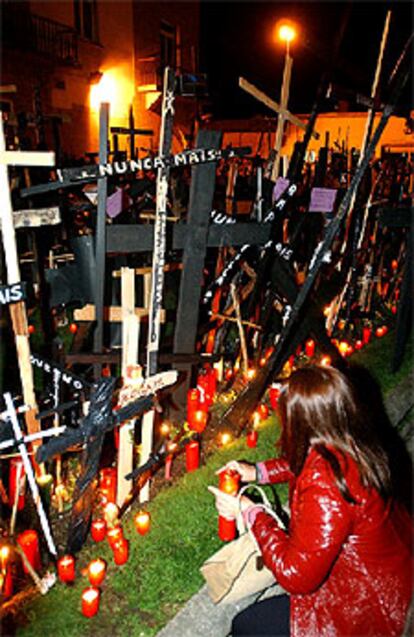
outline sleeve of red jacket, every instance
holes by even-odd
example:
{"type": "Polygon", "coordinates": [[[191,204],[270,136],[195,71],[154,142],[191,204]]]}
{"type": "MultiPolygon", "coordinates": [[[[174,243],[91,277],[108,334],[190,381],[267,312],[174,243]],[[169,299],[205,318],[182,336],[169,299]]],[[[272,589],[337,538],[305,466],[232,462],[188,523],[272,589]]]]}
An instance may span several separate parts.
{"type": "Polygon", "coordinates": [[[322,481],[319,471],[313,478],[300,482],[296,508],[292,515],[294,519],[294,526],[289,534],[282,530],[271,516],[263,512],[258,513],[252,529],[262,552],[264,563],[273,573],[276,579],[285,590],[294,594],[305,594],[314,591],[323,583],[339,553],[343,543],[350,533],[351,521],[349,506],[342,497],[334,484],[327,484],[322,481]]]}
{"type": "Polygon", "coordinates": [[[256,464],[261,476],[260,483],[262,484],[286,482],[290,481],[294,478],[294,474],[290,470],[288,462],[282,458],[273,458],[256,464]]]}

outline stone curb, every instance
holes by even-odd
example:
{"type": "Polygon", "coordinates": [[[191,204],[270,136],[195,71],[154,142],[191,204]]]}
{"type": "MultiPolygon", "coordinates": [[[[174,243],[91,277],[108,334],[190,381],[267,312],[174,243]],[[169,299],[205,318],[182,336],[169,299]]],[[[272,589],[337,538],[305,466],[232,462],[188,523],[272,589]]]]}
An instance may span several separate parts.
{"type": "MultiPolygon", "coordinates": [[[[194,595],[165,627],[158,632],[156,637],[225,637],[229,634],[233,617],[256,600],[258,595],[248,597],[235,604],[221,604],[215,605],[209,598],[206,585],[204,585],[199,592],[194,595]]],[[[402,422],[414,404],[414,373],[411,373],[394,389],[389,392],[385,399],[385,408],[392,424],[396,426],[402,422]]],[[[401,432],[409,447],[412,448],[413,434],[412,419],[410,418],[401,432]]],[[[279,585],[275,585],[259,597],[264,599],[273,595],[283,594],[283,590],[279,585]]]]}

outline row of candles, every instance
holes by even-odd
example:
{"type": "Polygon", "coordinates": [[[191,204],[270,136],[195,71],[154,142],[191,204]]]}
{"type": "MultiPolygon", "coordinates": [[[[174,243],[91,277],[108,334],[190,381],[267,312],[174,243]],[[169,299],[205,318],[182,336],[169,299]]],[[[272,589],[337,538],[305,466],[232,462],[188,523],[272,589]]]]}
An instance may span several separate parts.
{"type": "MultiPolygon", "coordinates": [[[[91,525],[91,536],[95,543],[102,542],[106,538],[113,554],[114,563],[118,566],[126,564],[129,558],[129,542],[124,536],[122,527],[118,520],[118,507],[110,501],[104,508],[104,518],[96,518],[91,525]]],[[[88,566],[87,571],[90,586],[83,590],[81,598],[81,608],[83,616],[90,618],[97,614],[99,609],[101,592],[100,588],[106,576],[107,564],[101,557],[91,561],[88,566]]],[[[61,582],[71,585],[75,580],[76,575],[75,568],[75,557],[66,554],[57,561],[58,576],[61,582]]],[[[135,528],[140,535],[144,535],[150,530],[151,520],[149,512],[140,510],[134,517],[135,528]]]]}

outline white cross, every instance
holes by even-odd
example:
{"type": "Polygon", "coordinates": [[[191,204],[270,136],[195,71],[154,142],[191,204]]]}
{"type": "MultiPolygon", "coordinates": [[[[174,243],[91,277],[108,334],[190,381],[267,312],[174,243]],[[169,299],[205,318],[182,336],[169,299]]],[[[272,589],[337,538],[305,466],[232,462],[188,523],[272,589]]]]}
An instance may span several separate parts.
{"type": "Polygon", "coordinates": [[[42,438],[47,437],[61,433],[67,428],[63,426],[43,431],[25,436],[23,435],[11,394],[7,393],[3,394],[7,410],[1,414],[11,422],[15,438],[3,442],[0,446],[1,449],[17,444],[19,452],[21,456],[33,498],[47,543],[49,550],[52,555],[56,556],[57,552],[51,532],[50,526],[41,499],[33,468],[26,446],[27,443],[42,438]]]}

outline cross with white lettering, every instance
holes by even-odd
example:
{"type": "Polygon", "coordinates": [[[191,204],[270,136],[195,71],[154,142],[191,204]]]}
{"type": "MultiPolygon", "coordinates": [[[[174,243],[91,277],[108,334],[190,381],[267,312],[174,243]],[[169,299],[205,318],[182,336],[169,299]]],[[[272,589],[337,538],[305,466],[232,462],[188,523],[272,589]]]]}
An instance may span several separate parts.
{"type": "Polygon", "coordinates": [[[47,437],[54,436],[64,431],[66,427],[58,427],[25,436],[23,435],[11,394],[7,393],[3,395],[7,410],[0,415],[10,422],[13,428],[14,438],[5,441],[0,444],[0,449],[2,449],[16,445],[22,458],[24,467],[37,511],[49,550],[52,555],[56,556],[57,553],[50,527],[41,499],[33,468],[26,445],[42,438],[47,437]]]}
{"type": "MultiPolygon", "coordinates": [[[[31,166],[53,166],[55,161],[54,152],[36,152],[6,151],[3,127],[1,122],[0,129],[0,218],[2,226],[2,236],[7,272],[7,283],[11,286],[20,282],[20,270],[19,265],[8,178],[8,165],[31,166]]],[[[40,426],[35,417],[37,409],[33,380],[33,374],[30,359],[30,350],[26,309],[24,301],[21,300],[9,306],[16,346],[18,363],[23,393],[23,402],[31,408],[24,414],[29,433],[39,432],[40,426]]]]}

